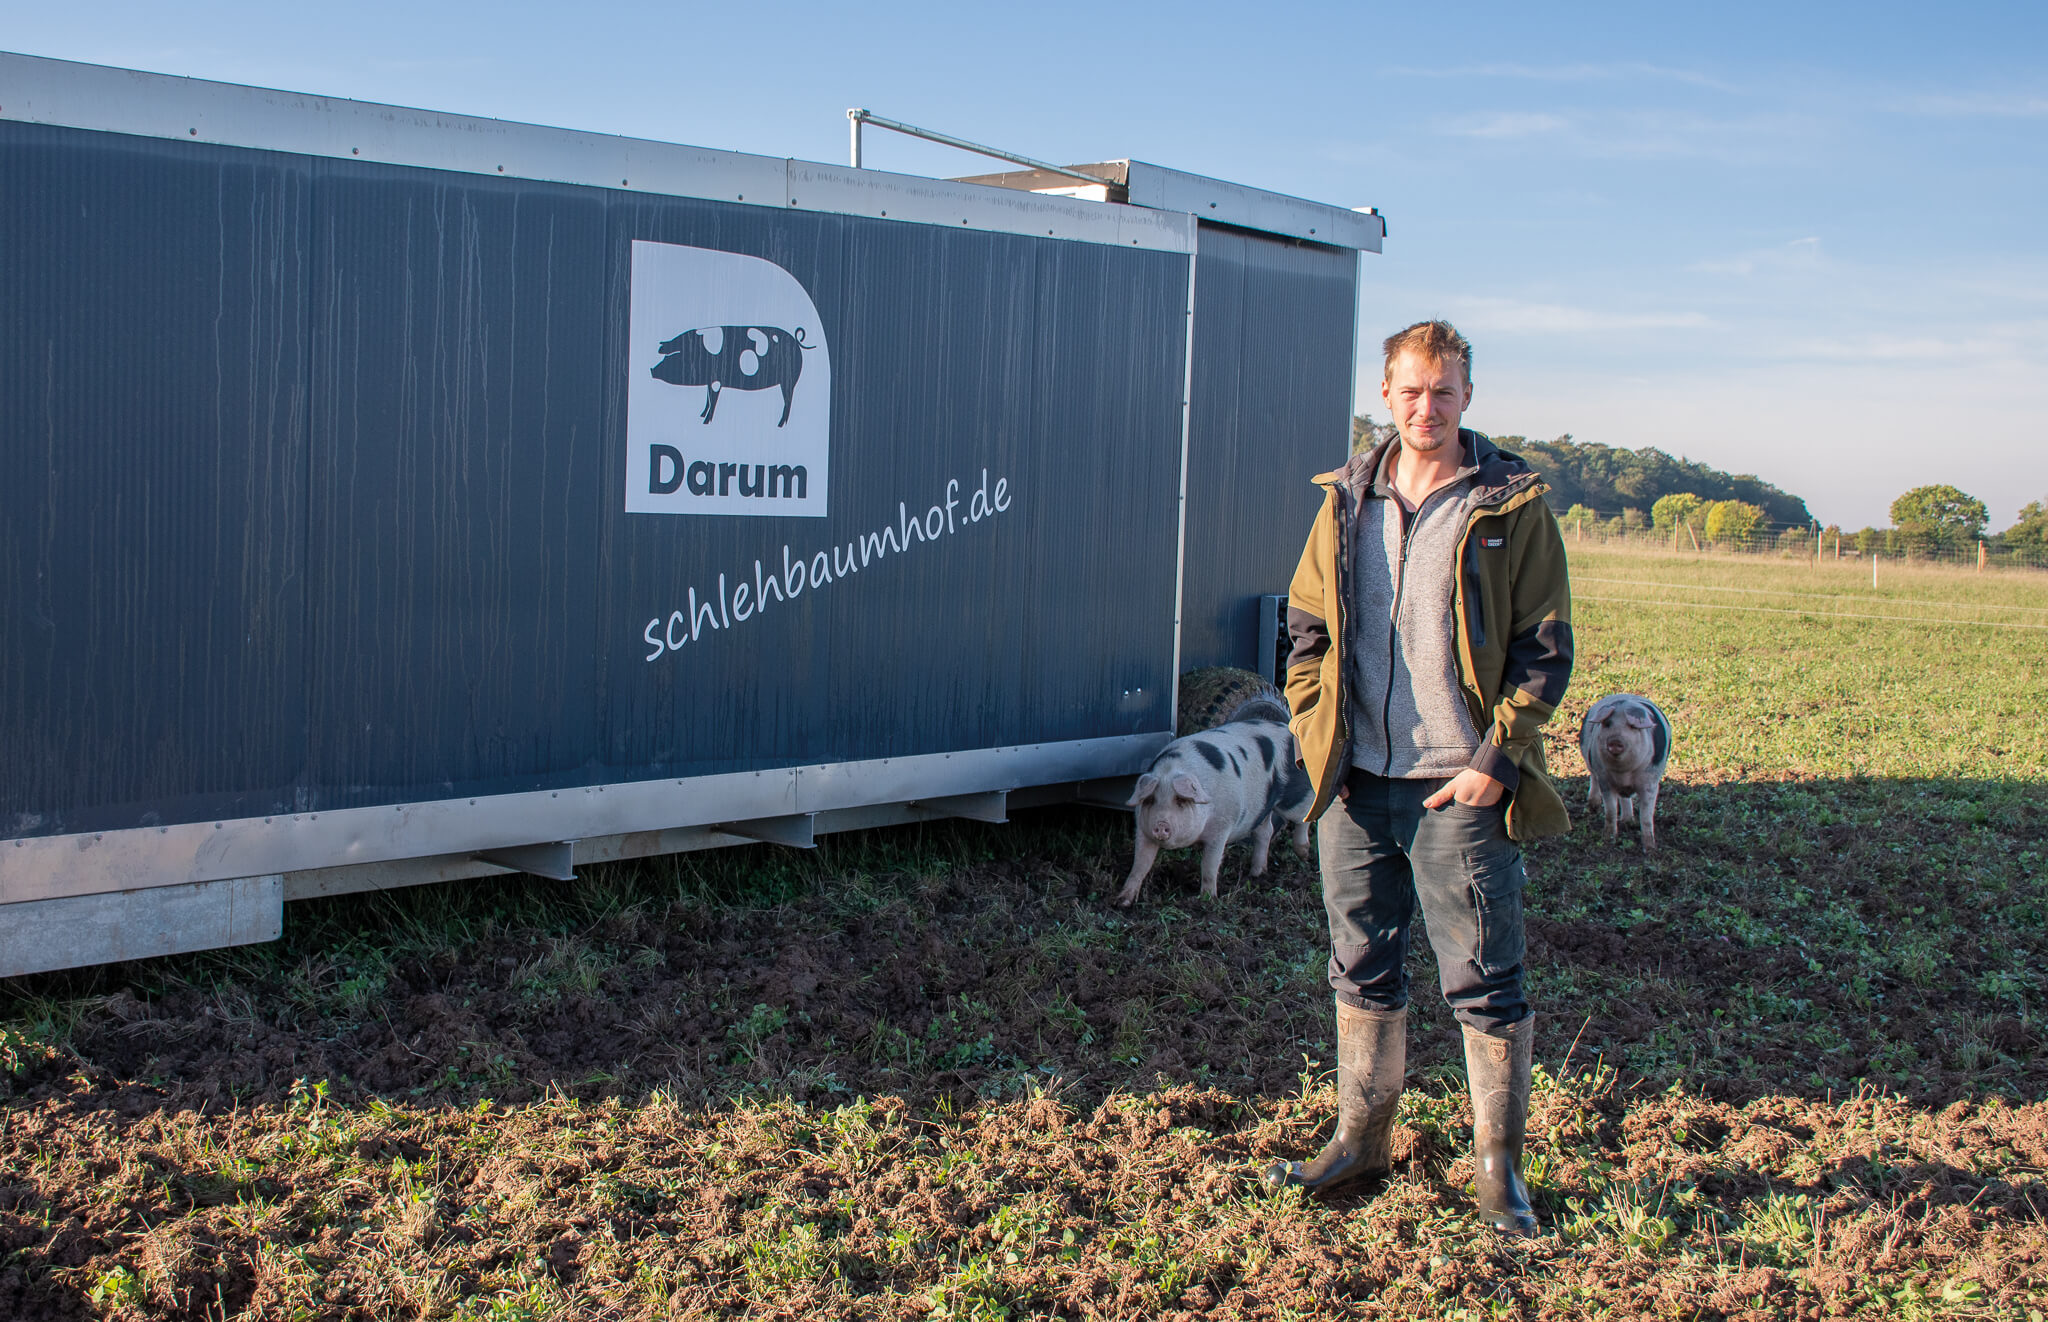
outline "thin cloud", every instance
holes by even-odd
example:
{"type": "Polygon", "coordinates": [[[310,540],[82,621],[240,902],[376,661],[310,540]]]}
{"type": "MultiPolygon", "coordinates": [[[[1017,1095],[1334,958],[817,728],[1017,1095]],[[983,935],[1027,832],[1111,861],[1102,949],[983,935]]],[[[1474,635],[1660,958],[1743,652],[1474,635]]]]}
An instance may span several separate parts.
{"type": "Polygon", "coordinates": [[[1872,333],[1794,340],[1787,345],[1788,352],[1794,356],[1845,364],[1873,364],[1954,362],[1968,360],[1990,363],[2030,364],[2038,361],[2048,324],[2019,322],[1986,326],[1986,333],[1962,335],[1872,333]]]}
{"type": "Polygon", "coordinates": [[[1805,156],[1806,148],[1827,136],[1827,127],[1812,117],[1780,113],[1729,117],[1656,110],[1635,110],[1601,114],[1567,115],[1546,111],[1501,111],[1471,114],[1439,121],[1436,130],[1448,136],[1507,142],[1542,139],[1561,151],[1589,158],[1630,160],[1705,159],[1740,165],[1805,156]]]}
{"type": "Polygon", "coordinates": [[[1684,268],[1695,273],[1748,277],[1760,271],[1782,271],[1792,268],[1810,268],[1818,265],[1822,257],[1819,236],[1807,236],[1770,248],[1753,250],[1722,258],[1701,260],[1684,268]]]}
{"type": "Polygon", "coordinates": [[[1499,112],[1491,114],[1469,117],[1446,124],[1444,131],[1454,135],[1493,139],[1523,138],[1560,132],[1568,127],[1568,120],[1556,115],[1531,112],[1499,112]]]}
{"type": "Polygon", "coordinates": [[[1696,311],[1637,312],[1498,298],[1470,298],[1457,301],[1457,320],[1471,330],[1507,333],[1595,333],[1628,330],[1697,329],[1713,326],[1713,320],[1696,311]]]}
{"type": "Polygon", "coordinates": [[[1429,78],[1492,78],[1564,83],[1634,80],[1677,82],[1733,94],[1742,93],[1745,89],[1700,72],[1643,62],[1617,62],[1545,66],[1514,63],[1495,63],[1446,68],[1396,66],[1385,70],[1388,75],[1429,78]]]}
{"type": "Polygon", "coordinates": [[[2028,94],[1978,93],[1950,94],[1921,94],[1910,98],[1903,105],[1910,112],[1937,116],[2005,118],[2031,118],[2048,117],[2048,97],[2028,94]]]}

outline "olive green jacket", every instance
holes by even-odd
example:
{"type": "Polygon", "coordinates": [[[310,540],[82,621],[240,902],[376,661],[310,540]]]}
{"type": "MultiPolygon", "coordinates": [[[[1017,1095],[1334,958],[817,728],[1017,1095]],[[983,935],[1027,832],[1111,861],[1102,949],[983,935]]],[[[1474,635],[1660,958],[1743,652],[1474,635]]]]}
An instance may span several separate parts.
{"type": "MultiPolygon", "coordinates": [[[[1457,547],[1458,578],[1454,606],[1460,687],[1483,741],[1470,764],[1508,787],[1507,830],[1518,841],[1565,833],[1571,821],[1547,771],[1539,728],[1553,715],[1569,681],[1573,655],[1568,567],[1558,524],[1541,494],[1548,489],[1530,465],[1474,431],[1462,430],[1460,436],[1478,467],[1470,516],[1457,547]]],[[[1335,798],[1351,761],[1345,616],[1349,601],[1350,533],[1359,500],[1376,499],[1371,483],[1395,437],[1315,481],[1326,493],[1290,586],[1287,615],[1292,644],[1285,687],[1301,758],[1317,789],[1309,820],[1319,817],[1335,798]]]]}

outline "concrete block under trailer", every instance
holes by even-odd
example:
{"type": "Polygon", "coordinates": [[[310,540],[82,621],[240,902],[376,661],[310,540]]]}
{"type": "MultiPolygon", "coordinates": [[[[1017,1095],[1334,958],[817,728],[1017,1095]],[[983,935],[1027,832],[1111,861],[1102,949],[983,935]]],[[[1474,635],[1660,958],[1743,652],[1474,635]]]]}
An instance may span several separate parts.
{"type": "Polygon", "coordinates": [[[1171,738],[1176,675],[1199,665],[1257,665],[1259,596],[1283,585],[1315,501],[1306,476],[1342,458],[1351,390],[1358,250],[1379,250],[1380,218],[1125,161],[1098,200],[1014,174],[979,183],[922,179],[0,54],[0,750],[0,976],[275,938],[286,899],[519,871],[568,879],[577,864],[949,816],[1001,820],[1011,805],[1098,796],[1171,738]]]}

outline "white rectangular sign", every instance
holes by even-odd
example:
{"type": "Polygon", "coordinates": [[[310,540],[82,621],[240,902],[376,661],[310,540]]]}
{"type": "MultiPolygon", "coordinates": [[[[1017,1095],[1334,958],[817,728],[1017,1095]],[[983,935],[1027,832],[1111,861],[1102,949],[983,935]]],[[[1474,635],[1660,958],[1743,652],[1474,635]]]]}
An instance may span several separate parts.
{"type": "Polygon", "coordinates": [[[636,240],[631,248],[625,510],[638,513],[826,516],[830,453],[831,369],[826,337],[810,295],[789,271],[764,259],[724,251],[636,240]]]}

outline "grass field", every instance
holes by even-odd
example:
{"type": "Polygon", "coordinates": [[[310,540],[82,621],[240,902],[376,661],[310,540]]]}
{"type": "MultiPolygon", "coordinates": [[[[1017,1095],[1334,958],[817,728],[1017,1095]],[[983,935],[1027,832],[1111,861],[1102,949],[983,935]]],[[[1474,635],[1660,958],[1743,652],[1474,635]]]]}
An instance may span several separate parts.
{"type": "Polygon", "coordinates": [[[2048,729],[2048,575],[1869,571],[1753,559],[1589,552],[1574,557],[1580,667],[1549,752],[1575,806],[1585,785],[1572,734],[1592,699],[1619,690],[1657,698],[1679,731],[1654,854],[1579,826],[1530,850],[1530,995],[1540,1011],[1529,1172],[1548,1234],[1502,1243],[1471,1219],[1461,1051],[1420,942],[1409,1081],[1388,1189],[1323,1205],[1257,1191],[1259,1165],[1318,1146],[1331,1119],[1325,933],[1313,868],[1286,855],[1258,882],[1233,852],[1218,903],[1199,899],[1193,856],[1166,860],[1132,912],[1107,906],[1129,860],[1129,819],[1084,809],[834,838],[813,854],[765,846],[594,870],[575,887],[527,879],[295,905],[279,944],[0,984],[0,1318],[263,1318],[1060,1317],[1417,1318],[2048,1318],[2048,729]]]}

